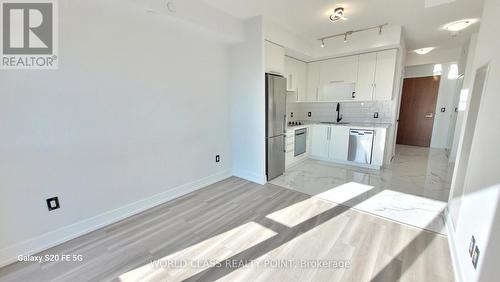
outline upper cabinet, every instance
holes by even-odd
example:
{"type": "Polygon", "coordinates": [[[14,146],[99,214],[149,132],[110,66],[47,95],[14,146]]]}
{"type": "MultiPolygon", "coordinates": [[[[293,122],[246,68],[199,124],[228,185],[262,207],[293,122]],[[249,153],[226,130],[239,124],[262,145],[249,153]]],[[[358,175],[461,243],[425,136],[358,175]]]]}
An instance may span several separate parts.
{"type": "Polygon", "coordinates": [[[266,73],[269,73],[283,75],[285,74],[285,51],[283,47],[265,40],[265,69],[266,73]]]}
{"type": "Polygon", "coordinates": [[[318,101],[319,99],[319,86],[320,72],[321,62],[312,62],[307,64],[307,86],[306,101],[309,102],[318,101]]]}
{"type": "Polygon", "coordinates": [[[330,102],[347,101],[391,100],[393,91],[397,57],[397,49],[389,50],[326,60],[322,61],[314,62],[308,64],[307,84],[307,93],[308,101],[330,102]]]}
{"type": "Polygon", "coordinates": [[[398,50],[394,49],[357,55],[331,59],[307,63],[290,57],[285,56],[285,51],[283,47],[265,40],[265,60],[266,72],[281,75],[287,79],[288,101],[297,102],[328,102],[351,101],[381,101],[392,100],[396,72],[397,54],[398,50]]]}
{"type": "Polygon", "coordinates": [[[287,81],[287,88],[288,94],[287,98],[297,102],[303,102],[307,101],[307,91],[306,87],[307,83],[306,81],[307,77],[307,63],[298,60],[287,56],[285,58],[285,66],[284,75],[287,81]]]}
{"type": "Polygon", "coordinates": [[[394,82],[396,71],[397,54],[397,50],[392,49],[384,51],[377,52],[377,57],[375,77],[374,84],[374,89],[373,100],[392,100],[393,92],[394,82]]]}
{"type": "Polygon", "coordinates": [[[333,83],[356,83],[357,79],[358,63],[358,56],[348,56],[350,57],[345,57],[327,60],[320,62],[320,84],[325,85],[333,83]]]}
{"type": "Polygon", "coordinates": [[[356,95],[359,100],[371,100],[373,96],[375,76],[377,59],[377,53],[368,53],[360,55],[359,56],[358,79],[356,85],[356,95]]]}

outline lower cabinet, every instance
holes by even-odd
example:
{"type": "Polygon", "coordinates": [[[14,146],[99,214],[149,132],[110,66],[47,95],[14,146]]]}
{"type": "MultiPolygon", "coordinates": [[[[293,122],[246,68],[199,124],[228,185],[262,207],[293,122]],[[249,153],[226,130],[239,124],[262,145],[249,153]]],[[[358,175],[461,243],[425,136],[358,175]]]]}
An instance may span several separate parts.
{"type": "Polygon", "coordinates": [[[329,159],[342,161],[346,161],[348,152],[349,132],[349,128],[341,126],[321,125],[312,125],[311,155],[323,159],[329,159]]]}
{"type": "Polygon", "coordinates": [[[331,130],[331,136],[329,152],[329,157],[332,159],[342,161],[347,161],[348,156],[349,134],[349,130],[350,128],[342,126],[333,126],[331,130]]]}
{"type": "Polygon", "coordinates": [[[325,125],[312,125],[311,144],[311,155],[322,158],[328,158],[329,149],[330,145],[329,133],[330,133],[331,126],[325,125]]]}

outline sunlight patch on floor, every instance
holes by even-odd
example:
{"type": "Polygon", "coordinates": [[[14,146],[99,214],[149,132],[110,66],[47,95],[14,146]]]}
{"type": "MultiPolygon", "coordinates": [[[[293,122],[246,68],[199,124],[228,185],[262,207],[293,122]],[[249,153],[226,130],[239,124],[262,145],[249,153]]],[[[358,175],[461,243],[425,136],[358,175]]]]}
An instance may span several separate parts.
{"type": "Polygon", "coordinates": [[[341,204],[362,194],[374,188],[374,187],[353,182],[349,182],[341,185],[302,201],[272,213],[266,216],[268,218],[289,227],[293,227],[330,209],[338,204],[341,204]]]}
{"type": "Polygon", "coordinates": [[[186,279],[204,270],[214,266],[215,264],[256,245],[276,235],[277,233],[255,222],[249,222],[225,232],[212,237],[201,242],[140,267],[120,275],[119,280],[124,282],[135,281],[171,281],[173,280],[178,281],[186,279]]]}

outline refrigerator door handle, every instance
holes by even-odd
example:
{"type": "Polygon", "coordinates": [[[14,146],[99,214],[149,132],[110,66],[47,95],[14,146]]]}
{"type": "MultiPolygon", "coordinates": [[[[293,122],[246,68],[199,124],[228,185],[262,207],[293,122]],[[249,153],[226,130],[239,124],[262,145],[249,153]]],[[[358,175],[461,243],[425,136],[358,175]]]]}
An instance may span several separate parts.
{"type": "Polygon", "coordinates": [[[283,120],[283,133],[286,133],[286,115],[285,113],[283,120]]]}
{"type": "Polygon", "coordinates": [[[286,152],[286,135],[283,135],[283,152],[287,153],[286,152]]]}

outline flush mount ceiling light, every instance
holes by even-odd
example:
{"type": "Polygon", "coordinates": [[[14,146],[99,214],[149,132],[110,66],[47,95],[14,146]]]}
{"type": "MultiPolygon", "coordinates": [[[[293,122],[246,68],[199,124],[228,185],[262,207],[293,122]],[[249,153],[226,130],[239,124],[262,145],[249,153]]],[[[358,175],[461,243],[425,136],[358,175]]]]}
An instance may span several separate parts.
{"type": "Polygon", "coordinates": [[[420,55],[424,55],[430,52],[436,48],[434,47],[425,47],[427,48],[422,48],[414,50],[413,52],[414,52],[420,55]]]}
{"type": "Polygon", "coordinates": [[[464,29],[477,22],[479,20],[475,19],[463,19],[465,20],[461,20],[446,24],[446,25],[442,28],[451,32],[458,32],[464,29]]]}
{"type": "Polygon", "coordinates": [[[333,14],[330,15],[330,20],[333,22],[340,20],[347,20],[347,19],[344,15],[344,9],[343,7],[339,7],[335,9],[333,14]]]}

